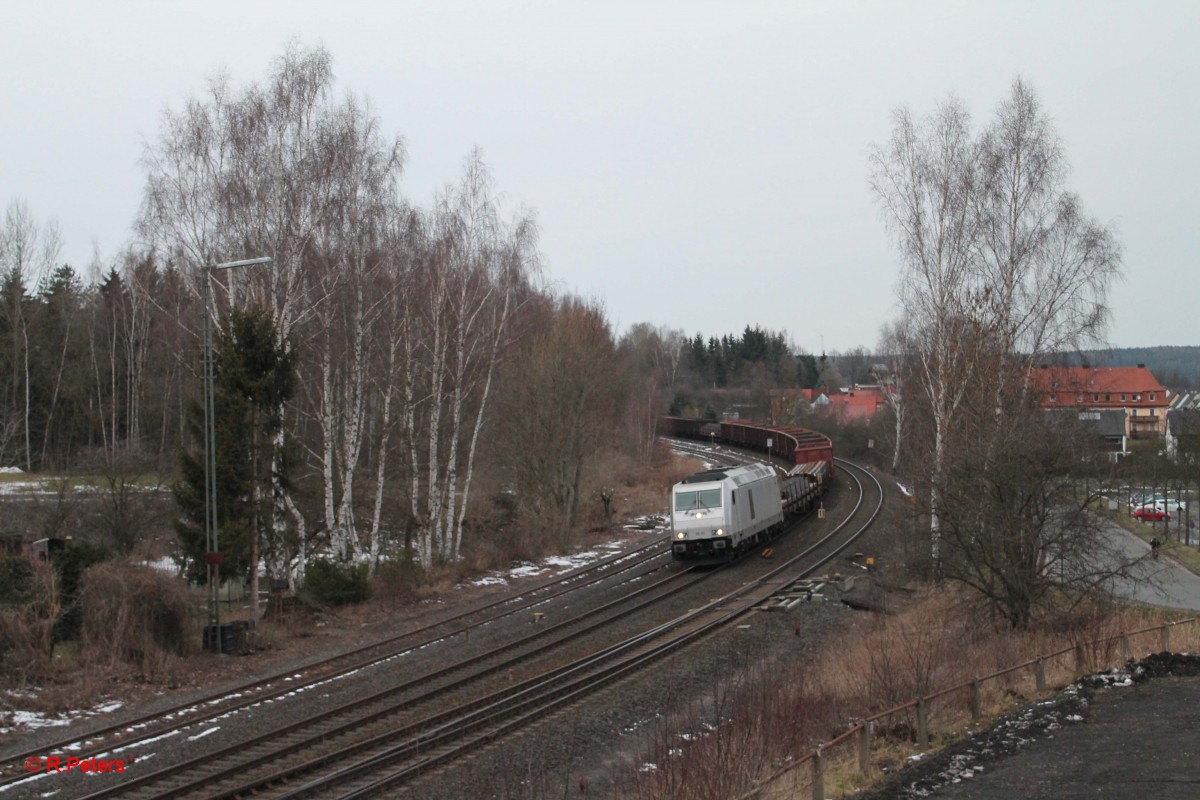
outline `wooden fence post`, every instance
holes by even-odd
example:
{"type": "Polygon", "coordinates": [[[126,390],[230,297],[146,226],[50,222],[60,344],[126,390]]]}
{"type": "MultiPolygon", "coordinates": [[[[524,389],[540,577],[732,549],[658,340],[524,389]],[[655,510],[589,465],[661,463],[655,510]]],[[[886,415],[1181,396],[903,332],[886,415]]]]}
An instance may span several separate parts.
{"type": "Polygon", "coordinates": [[[1035,676],[1037,692],[1046,692],[1046,677],[1044,659],[1039,656],[1035,664],[1035,676]]]}
{"type": "Polygon", "coordinates": [[[1074,650],[1075,658],[1075,671],[1076,675],[1080,675],[1084,674],[1086,665],[1085,660],[1085,653],[1083,643],[1076,643],[1074,650]]]}
{"type": "Polygon", "coordinates": [[[1131,658],[1131,650],[1129,637],[1128,633],[1122,633],[1122,646],[1123,660],[1128,662],[1131,658]]]}
{"type": "Polygon", "coordinates": [[[928,749],[929,745],[928,726],[928,705],[926,699],[923,697],[918,700],[918,746],[922,749],[928,749]]]}
{"type": "Polygon", "coordinates": [[[813,761],[813,771],[812,794],[813,800],[825,800],[824,784],[825,756],[824,758],[822,747],[818,745],[813,761]]]}
{"type": "Polygon", "coordinates": [[[874,721],[864,722],[858,732],[858,749],[859,771],[863,777],[869,777],[871,773],[871,747],[874,723],[874,721]]]}
{"type": "Polygon", "coordinates": [[[1161,629],[1161,652],[1170,652],[1170,625],[1164,625],[1161,629]]]}
{"type": "Polygon", "coordinates": [[[979,679],[974,679],[971,684],[971,689],[970,704],[973,721],[978,722],[981,717],[981,687],[979,679]]]}

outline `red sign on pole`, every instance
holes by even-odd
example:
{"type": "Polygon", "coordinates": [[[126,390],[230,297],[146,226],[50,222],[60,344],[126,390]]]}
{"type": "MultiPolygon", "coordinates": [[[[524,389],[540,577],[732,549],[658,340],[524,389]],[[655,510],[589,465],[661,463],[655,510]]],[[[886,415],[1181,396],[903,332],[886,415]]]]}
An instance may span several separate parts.
{"type": "Polygon", "coordinates": [[[207,552],[205,556],[205,563],[209,565],[221,565],[224,561],[224,553],[218,551],[216,552],[207,552]]]}

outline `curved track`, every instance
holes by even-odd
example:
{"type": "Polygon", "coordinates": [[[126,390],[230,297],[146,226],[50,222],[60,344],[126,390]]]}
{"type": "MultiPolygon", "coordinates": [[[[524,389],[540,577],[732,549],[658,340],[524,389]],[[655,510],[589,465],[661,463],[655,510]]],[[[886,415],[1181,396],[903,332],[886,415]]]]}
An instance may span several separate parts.
{"type": "Polygon", "coordinates": [[[343,799],[369,797],[420,776],[455,758],[461,757],[507,733],[566,706],[588,692],[628,676],[657,659],[676,652],[741,619],[782,588],[817,571],[856,542],[877,518],[883,504],[883,488],[870,472],[839,459],[843,472],[858,492],[852,509],[827,533],[795,555],[744,586],[715,599],[697,609],[531,681],[514,696],[498,696],[485,709],[455,710],[445,717],[431,736],[410,738],[369,757],[345,764],[324,776],[281,794],[280,798],[322,797],[343,799]]]}
{"type": "MultiPolygon", "coordinates": [[[[261,763],[273,766],[246,780],[250,765],[231,766],[224,776],[204,774],[190,787],[174,784],[146,797],[185,796],[190,790],[214,798],[267,795],[284,798],[314,797],[363,798],[415,779],[439,767],[633,673],[661,657],[674,653],[749,613],[785,585],[815,571],[853,544],[875,519],[882,501],[882,489],[873,476],[846,463],[844,474],[858,491],[854,507],[818,541],[745,585],[682,615],[553,667],[533,677],[439,711],[426,713],[408,724],[389,723],[381,730],[346,737],[337,747],[310,754],[289,745],[261,759],[261,763]],[[875,487],[868,492],[864,480],[875,487]]],[[[127,783],[120,788],[123,797],[134,787],[127,783]]],[[[266,741],[282,741],[274,733],[266,741]]],[[[598,624],[610,623],[615,617],[607,617],[598,624]]],[[[660,582],[666,584],[687,573],[660,582]]],[[[654,596],[647,605],[662,598],[654,596]]]]}
{"type": "MultiPolygon", "coordinates": [[[[859,496],[852,510],[819,541],[745,585],[689,612],[615,641],[604,632],[716,573],[679,569],[662,579],[558,625],[550,625],[481,654],[345,705],[164,769],[102,781],[109,786],[87,797],[173,797],[304,796],[361,797],[409,781],[626,676],[740,618],[789,583],[816,570],[850,546],[873,521],[882,502],[882,488],[868,473],[839,460],[859,496]],[[541,672],[519,681],[513,679],[514,664],[544,662],[541,672]],[[870,509],[863,475],[873,481],[880,502],[870,509]],[[587,654],[565,656],[568,647],[587,654]]],[[[623,553],[521,593],[337,657],[314,662],[306,679],[313,684],[394,658],[397,654],[462,633],[465,627],[485,624],[621,573],[646,577],[636,569],[666,557],[662,538],[644,548],[623,553]]],[[[258,696],[226,703],[224,694],[213,698],[221,707],[160,724],[158,730],[190,724],[265,701],[271,681],[283,681],[293,670],[247,686],[267,685],[258,696]]],[[[88,735],[99,738],[133,726],[128,721],[88,735]]],[[[202,705],[200,700],[177,708],[177,714],[202,705]]],[[[726,450],[720,457],[736,461],[738,455],[726,450]]],[[[281,691],[293,692],[298,684],[291,680],[281,691]]],[[[44,753],[58,745],[47,745],[33,752],[44,753]]]]}

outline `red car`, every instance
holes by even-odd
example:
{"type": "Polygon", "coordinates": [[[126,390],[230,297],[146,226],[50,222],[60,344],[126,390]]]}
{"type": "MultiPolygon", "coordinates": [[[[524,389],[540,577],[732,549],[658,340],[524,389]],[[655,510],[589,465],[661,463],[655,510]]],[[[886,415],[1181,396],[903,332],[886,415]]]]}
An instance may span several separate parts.
{"type": "Polygon", "coordinates": [[[1150,521],[1154,522],[1166,520],[1170,520],[1171,516],[1162,508],[1153,506],[1142,506],[1137,508],[1133,512],[1133,517],[1142,521],[1150,521]]]}

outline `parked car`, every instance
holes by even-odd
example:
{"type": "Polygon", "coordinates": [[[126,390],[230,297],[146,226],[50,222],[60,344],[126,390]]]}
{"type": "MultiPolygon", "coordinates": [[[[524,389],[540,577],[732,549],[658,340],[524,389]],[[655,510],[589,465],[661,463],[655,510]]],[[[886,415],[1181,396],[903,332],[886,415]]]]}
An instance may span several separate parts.
{"type": "Polygon", "coordinates": [[[1163,507],[1146,505],[1135,508],[1133,512],[1133,517],[1144,522],[1170,520],[1171,516],[1163,507]]]}

